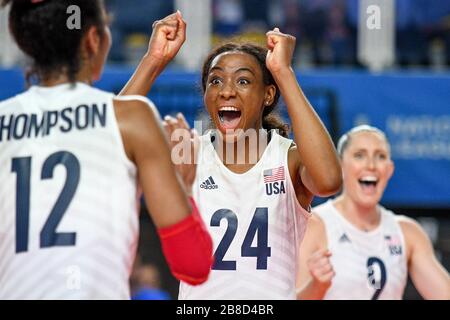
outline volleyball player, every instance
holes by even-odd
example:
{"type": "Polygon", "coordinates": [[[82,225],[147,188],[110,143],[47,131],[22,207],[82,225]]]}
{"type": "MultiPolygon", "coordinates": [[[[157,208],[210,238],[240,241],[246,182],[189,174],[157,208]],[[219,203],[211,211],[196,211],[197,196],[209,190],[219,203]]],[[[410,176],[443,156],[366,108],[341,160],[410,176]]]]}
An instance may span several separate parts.
{"type": "Polygon", "coordinates": [[[2,0],[2,5],[12,4],[8,24],[19,47],[30,58],[37,83],[23,93],[0,103],[0,175],[2,182],[0,189],[0,299],[128,299],[130,295],[128,281],[136,250],[138,234],[138,182],[142,187],[149,210],[160,235],[164,254],[175,277],[193,285],[202,283],[207,279],[212,261],[212,242],[198,213],[194,201],[187,196],[171,162],[169,148],[161,127],[158,113],[147,99],[137,96],[116,98],[113,94],[92,88],[91,83],[100,77],[111,43],[103,0],[2,0]],[[77,6],[81,15],[81,27],[73,29],[67,27],[68,11],[69,6],[77,6]]]}
{"type": "MultiPolygon", "coordinates": [[[[291,62],[296,39],[275,29],[267,33],[267,49],[253,44],[225,44],[212,51],[205,61],[202,72],[202,83],[205,107],[211,119],[213,130],[201,137],[199,146],[198,171],[194,174],[193,195],[199,205],[204,220],[213,238],[215,254],[215,260],[210,278],[206,283],[196,287],[181,282],[179,299],[296,299],[295,283],[299,247],[309,215],[308,209],[314,195],[324,196],[333,194],[339,190],[341,183],[341,171],[337,155],[328,133],[299,86],[291,66],[291,62]],[[295,143],[287,137],[286,125],[273,113],[281,93],[285,100],[292,123],[295,143]],[[257,143],[252,145],[247,138],[254,132],[257,143]]],[[[123,92],[130,94],[147,94],[152,77],[141,76],[149,73],[149,68],[141,64],[123,92]]],[[[165,124],[169,137],[174,138],[177,129],[189,129],[181,114],[177,118],[167,117],[165,124]]],[[[178,26],[179,36],[183,34],[185,27],[179,14],[170,21],[160,20],[159,27],[169,23],[178,26]]],[[[193,177],[187,174],[189,165],[184,165],[185,177],[193,177]]]]}
{"type": "Polygon", "coordinates": [[[394,171],[394,165],[391,159],[390,146],[385,134],[375,127],[364,125],[354,128],[342,136],[338,144],[338,152],[341,159],[344,181],[343,191],[338,197],[314,208],[314,215],[310,220],[300,252],[300,269],[298,281],[298,299],[402,299],[409,274],[416,288],[424,299],[450,299],[450,281],[449,274],[436,258],[431,242],[421,226],[413,219],[395,214],[379,204],[386,186],[394,171]]]}

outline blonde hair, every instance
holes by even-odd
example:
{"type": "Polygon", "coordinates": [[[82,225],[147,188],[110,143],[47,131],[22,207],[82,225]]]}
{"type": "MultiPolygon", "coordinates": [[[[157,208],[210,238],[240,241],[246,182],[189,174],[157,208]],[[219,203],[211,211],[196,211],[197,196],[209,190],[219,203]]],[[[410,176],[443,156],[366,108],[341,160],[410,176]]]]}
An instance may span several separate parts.
{"type": "Polygon", "coordinates": [[[368,125],[360,125],[351,129],[343,135],[341,137],[338,142],[337,147],[337,151],[340,157],[342,158],[344,152],[350,143],[351,139],[351,136],[355,134],[355,133],[364,132],[373,132],[379,134],[385,141],[387,145],[389,153],[390,153],[390,144],[384,132],[381,130],[375,127],[368,125]]]}

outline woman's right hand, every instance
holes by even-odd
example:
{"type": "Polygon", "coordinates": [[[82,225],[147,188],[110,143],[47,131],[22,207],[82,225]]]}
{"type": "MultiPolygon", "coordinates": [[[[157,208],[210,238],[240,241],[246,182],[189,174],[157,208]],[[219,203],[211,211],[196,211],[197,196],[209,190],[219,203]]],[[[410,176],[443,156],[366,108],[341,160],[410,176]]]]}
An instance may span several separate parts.
{"type": "Polygon", "coordinates": [[[307,265],[310,273],[313,278],[314,283],[319,287],[325,290],[331,286],[332,280],[335,275],[333,267],[330,260],[331,252],[327,249],[321,249],[312,254],[308,260],[307,265]]]}
{"type": "Polygon", "coordinates": [[[185,186],[185,189],[189,196],[192,196],[192,186],[195,179],[199,142],[199,137],[197,131],[190,128],[183,114],[178,113],[176,118],[167,115],[164,119],[163,124],[172,151],[171,154],[171,158],[174,165],[185,186]]]}

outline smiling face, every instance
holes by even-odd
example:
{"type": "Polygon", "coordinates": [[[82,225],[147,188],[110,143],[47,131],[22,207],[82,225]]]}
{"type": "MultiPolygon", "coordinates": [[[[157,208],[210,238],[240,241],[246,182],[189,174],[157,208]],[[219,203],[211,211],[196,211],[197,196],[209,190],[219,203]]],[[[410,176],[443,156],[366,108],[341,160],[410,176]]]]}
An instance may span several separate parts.
{"type": "Polygon", "coordinates": [[[371,208],[377,205],[381,198],[388,182],[393,173],[394,167],[392,160],[390,158],[390,151],[386,140],[381,134],[371,131],[361,131],[350,134],[348,145],[342,155],[342,165],[344,184],[344,194],[359,206],[367,208],[371,208]]]}
{"type": "Polygon", "coordinates": [[[204,103],[216,128],[221,132],[227,142],[233,142],[238,140],[240,135],[238,129],[246,130],[251,128],[258,129],[262,128],[262,119],[264,106],[272,104],[276,90],[274,85],[266,85],[263,80],[263,76],[261,68],[256,58],[247,53],[236,51],[229,51],[220,54],[213,59],[210,66],[205,85],[204,103]]]}

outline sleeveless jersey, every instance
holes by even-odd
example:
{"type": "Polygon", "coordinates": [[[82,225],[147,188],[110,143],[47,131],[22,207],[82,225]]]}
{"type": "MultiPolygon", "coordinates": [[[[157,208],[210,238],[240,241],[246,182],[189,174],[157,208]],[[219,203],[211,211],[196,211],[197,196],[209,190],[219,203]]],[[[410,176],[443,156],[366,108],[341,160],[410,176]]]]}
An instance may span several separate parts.
{"type": "Polygon", "coordinates": [[[24,93],[0,103],[0,241],[0,299],[126,299],[130,296],[128,281],[137,246],[138,228],[136,167],[126,156],[113,107],[113,95],[81,83],[60,85],[49,88],[34,86],[24,93]]]}
{"type": "Polygon", "coordinates": [[[331,262],[336,274],[332,281],[332,285],[323,299],[346,299],[350,300],[383,299],[402,299],[407,280],[407,267],[404,237],[396,215],[392,212],[380,206],[381,218],[380,225],[372,231],[365,232],[357,228],[344,218],[333,205],[333,200],[329,201],[312,209],[325,224],[328,247],[332,253],[331,262]]]}
{"type": "Polygon", "coordinates": [[[288,169],[288,151],[293,141],[286,139],[273,132],[271,140],[258,162],[248,171],[242,174],[236,174],[225,166],[212,145],[210,135],[205,135],[201,139],[197,172],[193,188],[193,194],[203,218],[213,239],[215,254],[215,262],[208,280],[203,285],[193,286],[181,282],[179,299],[296,299],[295,287],[299,244],[303,237],[307,220],[310,215],[298,202],[288,169]]]}

